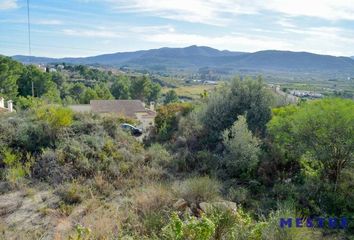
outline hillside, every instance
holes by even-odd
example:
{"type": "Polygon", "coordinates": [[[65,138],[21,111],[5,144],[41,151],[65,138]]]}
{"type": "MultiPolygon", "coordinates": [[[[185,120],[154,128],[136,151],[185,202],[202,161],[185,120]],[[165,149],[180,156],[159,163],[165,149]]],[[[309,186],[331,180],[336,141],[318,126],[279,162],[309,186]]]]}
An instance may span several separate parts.
{"type": "MultiPolygon", "coordinates": [[[[164,48],[147,50],[132,52],[124,52],[80,58],[59,58],[31,57],[31,63],[43,63],[64,62],[78,64],[91,64],[108,65],[120,67],[124,66],[126,67],[150,69],[163,69],[167,68],[174,69],[189,69],[196,70],[203,67],[222,68],[228,69],[230,73],[242,70],[264,70],[287,71],[297,72],[298,71],[310,71],[319,72],[338,71],[350,73],[354,73],[354,60],[348,57],[338,57],[326,55],[321,55],[305,52],[276,51],[274,50],[261,51],[252,53],[222,51],[208,47],[191,46],[184,48],[164,48]]],[[[25,63],[30,59],[26,56],[17,55],[12,58],[25,63]]]]}

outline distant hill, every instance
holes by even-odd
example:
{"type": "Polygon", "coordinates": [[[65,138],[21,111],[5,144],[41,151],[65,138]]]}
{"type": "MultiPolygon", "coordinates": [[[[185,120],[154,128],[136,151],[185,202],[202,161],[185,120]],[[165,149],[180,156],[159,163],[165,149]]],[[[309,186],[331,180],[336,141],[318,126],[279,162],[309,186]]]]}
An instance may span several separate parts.
{"type": "MultiPolygon", "coordinates": [[[[305,52],[295,52],[270,50],[251,53],[226,51],[222,51],[208,47],[194,45],[186,48],[164,48],[138,51],[134,52],[124,52],[80,58],[59,58],[31,57],[31,62],[45,64],[63,62],[77,64],[92,64],[107,65],[121,67],[123,66],[135,68],[152,69],[198,69],[208,67],[212,68],[227,69],[230,71],[249,70],[301,71],[329,71],[354,72],[354,60],[349,57],[338,57],[326,55],[321,55],[305,52]]],[[[26,63],[30,59],[26,56],[16,55],[11,58],[26,63]]]]}

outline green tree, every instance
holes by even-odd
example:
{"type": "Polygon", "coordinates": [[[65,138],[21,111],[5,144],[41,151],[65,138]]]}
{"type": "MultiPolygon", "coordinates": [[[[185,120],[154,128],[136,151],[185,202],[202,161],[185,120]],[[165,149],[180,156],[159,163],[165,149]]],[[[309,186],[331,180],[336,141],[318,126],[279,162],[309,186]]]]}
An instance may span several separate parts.
{"type": "Polygon", "coordinates": [[[164,102],[164,104],[167,104],[177,102],[179,101],[178,95],[177,95],[176,91],[173,90],[169,90],[166,94],[164,102]]]}
{"type": "Polygon", "coordinates": [[[86,104],[90,103],[90,100],[100,99],[99,98],[96,92],[96,91],[91,88],[86,88],[84,92],[81,94],[80,99],[80,103],[86,104]]]}
{"type": "Polygon", "coordinates": [[[129,79],[125,76],[121,76],[117,78],[116,78],[113,83],[111,88],[111,92],[115,99],[129,99],[130,97],[130,84],[129,79]]]}
{"type": "Polygon", "coordinates": [[[264,136],[266,124],[271,118],[271,109],[272,97],[270,93],[266,88],[261,78],[256,80],[252,79],[239,80],[241,79],[235,79],[229,84],[222,87],[215,93],[210,95],[202,107],[199,114],[199,118],[203,125],[206,132],[206,137],[203,142],[211,148],[215,148],[222,138],[222,132],[226,129],[231,127],[238,115],[245,115],[249,129],[257,136],[264,136]]]}
{"type": "Polygon", "coordinates": [[[148,97],[148,102],[156,101],[159,98],[161,90],[161,86],[159,84],[155,83],[151,83],[150,90],[150,95],[148,97]]]}
{"type": "Polygon", "coordinates": [[[260,142],[257,138],[253,137],[252,132],[248,128],[246,118],[243,116],[239,116],[237,122],[236,120],[230,129],[226,129],[223,133],[223,143],[225,147],[225,154],[222,169],[225,169],[226,173],[231,177],[235,177],[248,178],[252,172],[256,169],[258,163],[258,159],[260,152],[259,146],[260,142]]]}
{"type": "Polygon", "coordinates": [[[102,83],[101,83],[94,85],[94,89],[99,99],[107,100],[112,99],[113,99],[113,97],[109,89],[106,84],[102,83]]]}
{"type": "Polygon", "coordinates": [[[322,179],[326,179],[333,183],[335,191],[342,175],[343,170],[353,165],[354,161],[354,101],[341,99],[325,99],[306,102],[297,107],[291,106],[275,109],[273,112],[274,116],[268,125],[269,133],[273,140],[275,146],[288,161],[292,160],[299,161],[303,159],[303,166],[312,167],[318,172],[322,179]]]}
{"type": "Polygon", "coordinates": [[[52,81],[51,76],[49,73],[41,72],[37,67],[33,65],[29,65],[24,68],[24,70],[21,75],[18,82],[19,90],[19,94],[22,96],[31,96],[32,94],[32,82],[33,84],[34,92],[34,96],[39,97],[48,92],[49,90],[57,87],[55,83],[52,81]]]}
{"type": "Polygon", "coordinates": [[[0,95],[1,95],[8,99],[15,99],[18,93],[18,86],[17,84],[22,70],[22,66],[18,62],[11,60],[11,58],[0,56],[0,95]]]}
{"type": "Polygon", "coordinates": [[[81,95],[85,92],[86,88],[84,84],[82,83],[76,83],[72,85],[70,85],[69,90],[69,95],[77,99],[79,99],[81,95]]]}
{"type": "Polygon", "coordinates": [[[148,97],[151,93],[151,82],[149,78],[145,76],[141,77],[138,77],[132,80],[130,92],[132,99],[138,99],[142,101],[146,101],[148,97]]]}
{"type": "Polygon", "coordinates": [[[155,119],[155,128],[157,136],[157,139],[163,141],[169,140],[172,136],[177,130],[178,126],[178,122],[181,116],[184,116],[192,110],[192,105],[189,103],[172,103],[174,104],[170,104],[162,106],[157,109],[157,115],[155,119]]]}
{"type": "Polygon", "coordinates": [[[59,72],[53,72],[52,74],[51,72],[51,77],[54,83],[56,83],[56,84],[60,89],[64,83],[67,82],[67,77],[63,74],[59,72]]]}

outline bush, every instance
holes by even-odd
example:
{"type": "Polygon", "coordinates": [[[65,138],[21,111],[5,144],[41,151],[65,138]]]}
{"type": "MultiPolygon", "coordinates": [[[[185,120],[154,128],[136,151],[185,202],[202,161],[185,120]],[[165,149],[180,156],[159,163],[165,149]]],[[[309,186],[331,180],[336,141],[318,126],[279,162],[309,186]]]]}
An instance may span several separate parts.
{"type": "Polygon", "coordinates": [[[36,117],[40,120],[42,120],[48,123],[53,129],[57,130],[61,128],[70,126],[72,124],[73,120],[73,113],[71,109],[62,107],[60,106],[53,105],[49,105],[47,106],[43,106],[35,110],[36,117]]]}
{"type": "Polygon", "coordinates": [[[5,168],[5,176],[6,180],[15,185],[19,184],[23,181],[24,177],[30,174],[30,170],[33,163],[33,159],[28,153],[25,157],[25,160],[23,164],[21,161],[22,156],[19,154],[14,153],[10,150],[9,149],[5,149],[5,150],[0,151],[2,162],[4,164],[5,168]]]}
{"type": "Polygon", "coordinates": [[[219,198],[220,188],[221,190],[221,184],[217,181],[208,177],[196,177],[185,180],[181,183],[177,184],[176,189],[178,195],[182,198],[191,203],[197,203],[204,202],[213,201],[219,198]]]}
{"type": "Polygon", "coordinates": [[[249,196],[250,194],[248,189],[244,187],[240,186],[235,188],[233,187],[231,187],[228,193],[228,197],[233,201],[239,204],[246,204],[249,200],[249,196]]]}
{"type": "Polygon", "coordinates": [[[225,170],[226,174],[230,177],[234,177],[239,178],[248,179],[252,173],[256,168],[258,161],[258,157],[260,152],[259,145],[259,140],[251,135],[253,134],[248,130],[248,128],[245,116],[239,116],[238,120],[234,123],[230,130],[228,129],[223,132],[223,143],[226,149],[225,157],[223,163],[225,170]]]}
{"type": "Polygon", "coordinates": [[[180,240],[184,239],[197,240],[210,240],[215,231],[215,226],[213,222],[209,219],[203,215],[200,219],[193,217],[188,218],[186,221],[182,221],[177,214],[178,213],[173,213],[170,222],[167,226],[163,228],[163,236],[167,239],[171,239],[180,240]]]}
{"type": "Polygon", "coordinates": [[[93,186],[96,191],[97,192],[102,195],[106,196],[107,197],[114,191],[114,187],[106,180],[102,174],[103,173],[100,173],[96,174],[93,180],[93,186]]]}
{"type": "Polygon", "coordinates": [[[133,202],[139,214],[143,216],[161,211],[164,209],[168,209],[172,205],[173,199],[173,195],[171,191],[167,187],[160,185],[151,185],[141,189],[137,191],[133,192],[133,202]]]}
{"type": "Polygon", "coordinates": [[[192,105],[188,103],[172,103],[174,104],[170,104],[163,106],[159,107],[157,110],[157,115],[155,119],[155,123],[156,139],[159,141],[165,141],[170,140],[177,130],[178,124],[178,122],[181,116],[184,116],[192,110],[192,105]]]}
{"type": "Polygon", "coordinates": [[[142,225],[140,230],[143,234],[147,234],[152,237],[155,233],[159,233],[162,227],[167,223],[169,210],[171,208],[174,199],[171,190],[164,186],[160,185],[149,185],[151,186],[144,187],[132,193],[133,197],[133,206],[135,211],[138,215],[139,221],[142,225]]]}
{"type": "Polygon", "coordinates": [[[148,148],[145,159],[151,166],[156,168],[160,167],[164,167],[162,168],[169,166],[170,163],[172,159],[172,157],[170,154],[162,145],[158,144],[154,144],[148,148]]]}
{"type": "Polygon", "coordinates": [[[33,177],[47,182],[54,185],[62,183],[62,182],[70,179],[73,175],[72,171],[73,169],[61,164],[59,161],[59,153],[51,149],[45,149],[37,159],[33,167],[33,177]]]}
{"type": "Polygon", "coordinates": [[[290,228],[286,228],[282,229],[279,225],[279,218],[290,218],[295,219],[296,214],[295,207],[293,202],[286,202],[283,204],[278,206],[278,210],[271,213],[268,218],[261,232],[262,239],[266,240],[281,239],[288,240],[307,239],[316,240],[323,239],[321,232],[315,229],[307,228],[308,227],[298,228],[294,227],[290,228]]]}
{"type": "Polygon", "coordinates": [[[81,203],[84,198],[84,193],[83,186],[82,186],[77,182],[73,182],[71,183],[67,183],[59,187],[56,192],[58,194],[65,204],[71,205],[81,203]]]}

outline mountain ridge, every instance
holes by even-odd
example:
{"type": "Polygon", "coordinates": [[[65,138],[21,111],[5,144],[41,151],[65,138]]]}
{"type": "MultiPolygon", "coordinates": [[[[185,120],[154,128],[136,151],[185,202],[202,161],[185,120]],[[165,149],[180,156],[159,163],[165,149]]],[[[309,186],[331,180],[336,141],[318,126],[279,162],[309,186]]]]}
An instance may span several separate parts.
{"type": "Polygon", "coordinates": [[[196,69],[205,67],[222,68],[227,68],[235,71],[242,69],[267,70],[296,71],[343,71],[354,72],[354,59],[350,57],[339,57],[328,55],[324,55],[307,52],[298,52],[274,50],[264,50],[251,53],[247,52],[236,52],[225,50],[218,50],[210,47],[193,45],[185,48],[170,48],[166,47],[157,49],[143,50],[128,52],[121,52],[87,57],[73,58],[64,58],[30,57],[21,55],[12,56],[13,59],[26,63],[30,60],[31,63],[43,64],[64,62],[68,63],[94,65],[92,64],[115,66],[120,67],[125,66],[135,68],[142,68],[146,69],[159,68],[196,69]]]}

